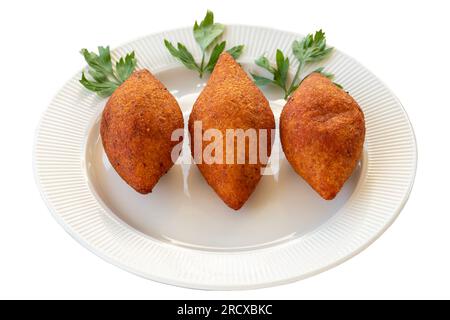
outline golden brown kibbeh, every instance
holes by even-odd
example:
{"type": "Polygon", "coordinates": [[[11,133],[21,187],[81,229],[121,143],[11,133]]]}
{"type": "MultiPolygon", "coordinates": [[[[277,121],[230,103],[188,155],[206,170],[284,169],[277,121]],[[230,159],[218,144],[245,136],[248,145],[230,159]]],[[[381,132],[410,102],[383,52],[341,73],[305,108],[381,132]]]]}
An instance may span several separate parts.
{"type": "MultiPolygon", "coordinates": [[[[237,210],[241,208],[255,189],[261,178],[261,170],[267,162],[258,158],[256,163],[249,164],[248,142],[245,147],[245,164],[238,163],[236,158],[237,152],[237,143],[234,139],[234,161],[230,164],[226,164],[226,129],[241,129],[246,130],[253,127],[259,134],[259,129],[266,129],[268,133],[267,140],[267,154],[270,155],[272,142],[270,134],[270,130],[275,128],[274,116],[265,97],[231,55],[227,53],[222,53],[205,88],[196,101],[189,119],[189,128],[191,139],[191,147],[192,155],[196,160],[194,141],[194,122],[201,120],[203,131],[213,128],[221,131],[223,138],[223,164],[218,164],[197,163],[199,169],[207,182],[225,203],[231,208],[237,210]]],[[[202,142],[202,154],[209,142],[202,142]]]]}
{"type": "Polygon", "coordinates": [[[141,70],[135,72],[121,85],[113,93],[103,110],[100,131],[104,148],[110,162],[122,179],[138,192],[144,194],[151,192],[158,181],[173,165],[171,154],[173,147],[179,142],[170,140],[173,131],[184,126],[182,113],[177,102],[160,81],[153,76],[148,70],[141,70]]]}
{"type": "Polygon", "coordinates": [[[328,78],[318,73],[313,73],[304,80],[284,107],[280,119],[280,134],[282,146],[287,159],[297,173],[302,177],[326,200],[331,200],[335,197],[354,170],[361,156],[365,135],[365,124],[364,115],[361,109],[352,97],[346,92],[337,86],[328,78]]]}

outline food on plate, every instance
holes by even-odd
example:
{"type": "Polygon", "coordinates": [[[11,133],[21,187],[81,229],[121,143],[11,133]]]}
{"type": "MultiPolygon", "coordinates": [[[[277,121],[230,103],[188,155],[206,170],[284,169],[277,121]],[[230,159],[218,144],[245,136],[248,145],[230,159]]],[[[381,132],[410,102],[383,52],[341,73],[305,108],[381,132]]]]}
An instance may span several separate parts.
{"type": "MultiPolygon", "coordinates": [[[[231,208],[237,210],[241,208],[255,189],[261,178],[261,169],[267,164],[260,156],[253,164],[249,160],[249,144],[245,144],[245,163],[239,163],[235,156],[231,163],[226,161],[227,152],[232,151],[234,155],[239,154],[233,139],[233,146],[229,148],[221,155],[222,163],[207,163],[202,160],[200,164],[196,159],[203,154],[208,145],[204,142],[196,148],[195,129],[195,123],[200,121],[202,126],[202,133],[210,129],[216,129],[223,134],[223,146],[226,147],[226,129],[252,129],[260,133],[267,132],[266,143],[267,154],[270,155],[272,142],[271,132],[275,127],[274,116],[265,97],[241,67],[228,52],[223,52],[220,57],[205,88],[196,101],[189,119],[189,130],[191,138],[191,151],[199,169],[207,182],[224,202],[231,208]]],[[[258,145],[260,140],[258,135],[258,145]]]]}
{"type": "MultiPolygon", "coordinates": [[[[179,43],[175,46],[165,38],[164,43],[170,54],[190,69],[198,72],[201,78],[204,73],[212,73],[209,81],[195,103],[189,119],[191,152],[198,167],[207,182],[227,205],[236,210],[241,208],[256,188],[271,152],[273,131],[275,127],[274,117],[267,100],[256,85],[274,84],[283,90],[285,99],[289,99],[282,112],[280,120],[280,134],[282,146],[288,160],[296,171],[325,199],[333,199],[354,170],[361,155],[365,132],[364,116],[356,101],[337,84],[332,82],[333,75],[320,68],[302,80],[303,69],[309,64],[325,59],[334,49],[327,46],[324,32],[320,30],[292,43],[292,52],[299,64],[291,81],[289,76],[290,60],[281,50],[277,50],[275,66],[263,55],[255,63],[271,74],[270,78],[253,74],[254,83],[235,60],[243,51],[242,45],[225,50],[226,41],[219,42],[226,26],[214,22],[214,15],[208,10],[204,20],[194,24],[193,35],[202,52],[201,62],[197,61],[184,45],[179,43]],[[228,134],[229,129],[244,132],[244,147],[239,145],[240,138],[232,135],[231,145],[228,134]],[[255,131],[256,151],[251,146],[251,130],[255,131]],[[200,140],[195,139],[197,122],[201,123],[200,140]],[[203,159],[206,151],[210,152],[210,160],[203,159]],[[217,130],[221,136],[214,135],[209,130],[217,130]],[[262,142],[262,130],[266,136],[262,142]],[[230,163],[229,152],[231,148],[232,152],[230,163]],[[252,154],[256,153],[256,161],[252,154]]],[[[167,90],[148,70],[134,71],[137,63],[134,52],[128,53],[113,65],[109,47],[98,47],[98,54],[85,49],[81,51],[90,69],[82,74],[80,84],[102,97],[111,96],[103,111],[100,130],[104,149],[113,167],[124,180],[137,191],[144,194],[151,192],[158,181],[172,166],[176,158],[173,154],[180,141],[172,141],[173,132],[184,127],[182,113],[176,100],[167,90]]]]}
{"type": "Polygon", "coordinates": [[[94,92],[101,97],[107,97],[111,95],[103,111],[100,128],[100,132],[105,152],[112,166],[125,182],[137,191],[143,194],[151,192],[153,188],[161,177],[173,166],[172,149],[179,141],[171,141],[173,131],[184,127],[183,116],[177,102],[160,81],[147,70],[134,71],[137,63],[134,52],[129,53],[122,57],[113,65],[109,47],[98,47],[98,54],[84,49],[80,50],[89,67],[88,71],[89,79],[83,71],[80,83],[87,89],[94,92]]]}
{"type": "Polygon", "coordinates": [[[325,76],[319,73],[313,73],[304,80],[285,105],[280,118],[280,134],[282,146],[287,159],[297,173],[307,181],[324,199],[329,200],[333,199],[353,172],[361,156],[365,135],[365,122],[364,115],[361,109],[352,97],[325,76]]]}
{"type": "Polygon", "coordinates": [[[144,194],[151,192],[158,181],[173,165],[171,154],[173,147],[180,142],[171,140],[171,136],[174,130],[184,127],[183,116],[177,102],[160,81],[147,70],[136,71],[113,92],[103,111],[100,130],[103,146],[110,162],[122,179],[138,192],[144,194]]]}

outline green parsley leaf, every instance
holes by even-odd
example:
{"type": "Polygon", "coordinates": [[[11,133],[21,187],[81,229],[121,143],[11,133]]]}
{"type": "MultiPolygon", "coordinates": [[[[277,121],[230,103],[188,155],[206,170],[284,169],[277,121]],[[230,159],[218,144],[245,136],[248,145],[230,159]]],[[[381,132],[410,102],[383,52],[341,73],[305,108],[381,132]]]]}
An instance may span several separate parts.
{"type": "Polygon", "coordinates": [[[224,41],[219,44],[216,44],[216,45],[213,49],[208,63],[205,68],[205,71],[210,72],[213,70],[218,60],[220,55],[224,50],[226,45],[226,41],[224,41]]]}
{"type": "Polygon", "coordinates": [[[212,11],[208,10],[205,17],[203,21],[199,25],[196,20],[193,29],[194,37],[197,42],[203,51],[204,51],[216,40],[222,35],[225,29],[224,25],[218,23],[214,23],[214,16],[212,11]]]}
{"type": "Polygon", "coordinates": [[[251,74],[254,79],[255,84],[258,86],[264,86],[273,83],[274,81],[265,77],[259,76],[255,74],[251,73],[251,74]]]}
{"type": "Polygon", "coordinates": [[[136,67],[135,53],[132,52],[119,59],[115,66],[116,71],[114,71],[109,47],[99,47],[98,48],[98,54],[90,52],[86,49],[82,49],[81,53],[84,57],[89,67],[88,73],[93,79],[90,81],[82,71],[82,77],[79,82],[87,89],[96,93],[102,97],[106,97],[112,94],[114,90],[130,76],[136,67]]]}
{"type": "Polygon", "coordinates": [[[255,60],[256,65],[257,65],[268,71],[273,74],[275,74],[276,70],[275,68],[271,66],[270,62],[267,57],[265,57],[264,55],[255,60]]]}
{"type": "Polygon", "coordinates": [[[235,60],[239,58],[243,52],[244,48],[244,45],[237,45],[227,50],[227,51],[235,60]]]}
{"type": "Polygon", "coordinates": [[[95,92],[101,97],[107,97],[111,95],[117,88],[119,86],[115,83],[110,81],[96,82],[98,81],[91,81],[86,78],[84,72],[82,72],[82,78],[80,79],[80,83],[87,89],[91,91],[95,92]]]}
{"type": "Polygon", "coordinates": [[[113,76],[112,64],[111,59],[109,47],[102,47],[98,47],[99,54],[93,53],[95,52],[90,52],[86,49],[82,49],[81,52],[90,68],[92,68],[94,73],[108,77],[109,76],[113,76]]]}
{"type": "Polygon", "coordinates": [[[88,72],[97,82],[103,82],[107,80],[107,76],[104,73],[96,71],[95,69],[90,68],[88,72]]]}
{"type": "Polygon", "coordinates": [[[278,86],[284,90],[285,94],[287,91],[286,84],[288,77],[289,66],[290,66],[289,58],[284,56],[283,52],[281,50],[277,50],[276,57],[276,66],[272,66],[269,60],[264,55],[255,60],[255,63],[262,68],[266,70],[273,75],[273,80],[263,77],[259,76],[255,74],[251,74],[255,81],[258,86],[263,86],[271,83],[278,86]]]}
{"type": "Polygon", "coordinates": [[[314,35],[308,34],[305,38],[300,41],[293,41],[292,48],[293,52],[296,57],[300,62],[305,64],[311,62],[316,62],[322,60],[334,49],[330,47],[327,49],[326,42],[325,34],[322,30],[318,30],[314,35]]]}
{"type": "Polygon", "coordinates": [[[285,58],[283,53],[281,50],[277,50],[276,57],[276,61],[277,67],[276,71],[274,75],[274,80],[277,84],[279,86],[285,91],[286,91],[286,84],[289,68],[289,60],[287,57],[285,58]]]}
{"type": "Polygon", "coordinates": [[[169,41],[165,39],[164,43],[167,49],[168,49],[172,56],[176,58],[185,65],[188,69],[193,70],[200,70],[192,55],[183,44],[179,43],[177,44],[177,48],[174,47],[169,41]]]}
{"type": "Polygon", "coordinates": [[[137,61],[135,58],[135,53],[133,52],[126,55],[124,59],[122,56],[116,64],[116,72],[120,81],[123,82],[131,75],[136,67],[137,61]]]}

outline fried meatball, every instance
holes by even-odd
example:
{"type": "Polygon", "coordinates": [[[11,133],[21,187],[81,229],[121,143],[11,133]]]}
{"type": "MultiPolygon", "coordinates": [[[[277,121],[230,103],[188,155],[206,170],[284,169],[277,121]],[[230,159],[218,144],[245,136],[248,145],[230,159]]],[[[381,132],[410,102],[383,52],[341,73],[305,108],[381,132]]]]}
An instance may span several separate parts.
{"type": "Polygon", "coordinates": [[[353,172],[361,156],[365,135],[365,124],[364,115],[361,109],[352,97],[346,92],[337,86],[328,78],[318,73],[313,73],[304,80],[286,104],[281,114],[280,123],[280,134],[282,146],[287,159],[297,173],[307,181],[311,187],[317,191],[321,197],[327,200],[333,199],[353,172]]]}
{"type": "Polygon", "coordinates": [[[179,141],[171,141],[171,136],[173,131],[184,126],[182,113],[177,102],[160,81],[153,76],[148,70],[141,70],[135,72],[121,85],[114,92],[107,103],[103,111],[100,130],[103,146],[110,162],[122,179],[138,192],[144,194],[150,193],[158,181],[173,165],[171,154],[173,148],[179,141]]]}
{"type": "MultiPolygon", "coordinates": [[[[225,52],[220,57],[206,86],[196,101],[189,119],[189,129],[191,137],[191,149],[194,159],[199,156],[195,154],[194,123],[201,120],[203,133],[210,129],[218,129],[223,135],[223,146],[222,163],[197,163],[199,169],[206,181],[229,207],[236,210],[240,209],[250,196],[261,178],[261,169],[266,164],[258,155],[257,160],[252,162],[249,153],[249,142],[245,146],[245,163],[239,162],[236,155],[244,149],[237,150],[237,143],[235,139],[232,147],[235,157],[231,163],[227,163],[226,155],[231,149],[226,150],[226,129],[253,129],[257,132],[262,129],[267,130],[267,152],[269,156],[272,143],[270,134],[270,130],[275,128],[274,116],[265,97],[231,55],[225,52]]],[[[198,148],[202,154],[209,143],[203,141],[202,148],[198,148]]]]}

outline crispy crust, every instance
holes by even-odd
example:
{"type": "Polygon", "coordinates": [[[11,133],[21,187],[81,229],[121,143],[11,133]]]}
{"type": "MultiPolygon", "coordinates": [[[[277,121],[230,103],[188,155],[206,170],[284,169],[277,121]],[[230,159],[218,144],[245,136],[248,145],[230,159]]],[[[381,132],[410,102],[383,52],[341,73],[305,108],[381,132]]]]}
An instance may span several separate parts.
{"type": "Polygon", "coordinates": [[[318,73],[314,73],[306,78],[287,103],[282,112],[280,120],[280,134],[282,146],[287,159],[297,173],[307,181],[324,199],[329,200],[333,199],[353,172],[361,156],[365,134],[365,124],[364,115],[361,109],[352,97],[347,93],[333,84],[331,80],[318,73]]]}
{"type": "MultiPolygon", "coordinates": [[[[211,128],[220,130],[224,138],[223,143],[225,148],[226,129],[275,129],[274,117],[267,100],[240,66],[228,53],[223,53],[220,57],[210,78],[205,88],[196,101],[189,119],[189,129],[191,137],[191,148],[192,154],[195,159],[194,134],[194,122],[201,120],[203,131],[211,128]]],[[[236,210],[240,209],[253,192],[261,177],[261,169],[264,165],[260,160],[255,164],[249,164],[247,156],[246,164],[238,164],[235,157],[235,164],[225,164],[225,149],[223,154],[224,164],[196,164],[207,182],[227,205],[236,210]]],[[[268,143],[269,155],[272,142],[269,135],[268,143]]],[[[203,141],[202,152],[209,143],[203,141]]],[[[248,156],[248,144],[245,152],[248,156]]],[[[235,144],[235,154],[237,153],[235,144]]]]}
{"type": "Polygon", "coordinates": [[[119,175],[132,187],[138,192],[144,194],[151,192],[158,181],[173,165],[171,154],[172,149],[178,142],[170,140],[173,130],[184,127],[182,113],[175,99],[158,79],[153,76],[147,69],[135,72],[112,94],[103,111],[100,131],[104,148],[110,162],[119,175]]]}

